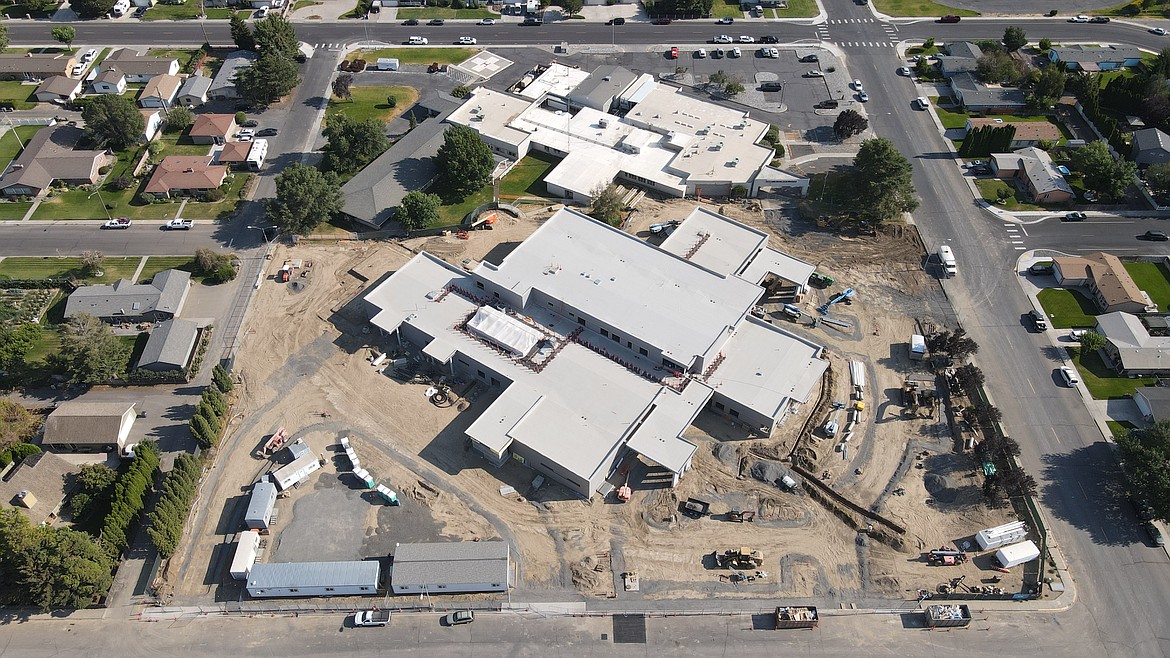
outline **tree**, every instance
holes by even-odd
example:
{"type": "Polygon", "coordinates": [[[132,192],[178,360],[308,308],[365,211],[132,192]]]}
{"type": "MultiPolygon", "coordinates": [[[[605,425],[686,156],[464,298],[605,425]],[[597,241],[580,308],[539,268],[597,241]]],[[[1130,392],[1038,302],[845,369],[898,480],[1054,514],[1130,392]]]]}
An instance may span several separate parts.
{"type": "Polygon", "coordinates": [[[0,325],[0,370],[12,371],[17,370],[23,366],[26,358],[40,337],[42,332],[40,324],[30,322],[18,325],[0,325]]]}
{"type": "Polygon", "coordinates": [[[927,59],[923,58],[924,59],[918,59],[915,64],[915,76],[922,77],[928,76],[931,72],[931,67],[927,59]]]}
{"type": "Polygon", "coordinates": [[[1130,480],[1130,490],[1134,498],[1149,505],[1158,519],[1170,520],[1170,468],[1166,467],[1170,459],[1170,421],[1157,421],[1150,427],[1119,431],[1115,437],[1130,480]]]}
{"type": "Polygon", "coordinates": [[[428,226],[436,226],[439,222],[439,208],[443,203],[438,194],[429,194],[414,190],[402,197],[402,202],[394,212],[394,216],[406,231],[415,231],[428,226]]]}
{"type": "Polygon", "coordinates": [[[878,222],[893,218],[902,213],[912,211],[918,207],[911,178],[911,167],[909,162],[893,145],[890,141],[883,138],[873,138],[863,142],[853,162],[857,183],[854,187],[855,193],[855,208],[860,219],[878,222]]]}
{"type": "Polygon", "coordinates": [[[1040,50],[1045,52],[1051,49],[1052,45],[1052,41],[1048,38],[1041,38],[1038,45],[1040,50]]]}
{"type": "Polygon", "coordinates": [[[238,49],[248,51],[255,51],[257,46],[254,34],[242,14],[237,11],[233,11],[230,22],[230,26],[231,36],[238,49]]]}
{"type": "Polygon", "coordinates": [[[292,23],[279,14],[275,13],[270,15],[265,19],[254,23],[254,37],[257,51],[263,55],[277,55],[290,61],[294,61],[300,53],[298,40],[292,23]]]}
{"type": "Polygon", "coordinates": [[[51,30],[51,37],[56,41],[65,44],[67,49],[71,49],[71,45],[76,36],[76,30],[70,26],[61,26],[55,27],[51,30]]]}
{"type": "Polygon", "coordinates": [[[4,557],[7,584],[4,598],[11,602],[36,606],[45,611],[58,608],[83,608],[92,604],[95,598],[106,593],[112,583],[113,560],[103,552],[88,534],[71,529],[50,526],[30,527],[27,517],[13,509],[0,511],[0,552],[4,557]]]}
{"type": "Polygon", "coordinates": [[[1156,163],[1147,167],[1145,173],[1146,181],[1154,192],[1159,195],[1165,195],[1170,194],[1170,163],[1156,163]]]}
{"type": "Polygon", "coordinates": [[[1106,142],[1098,140],[1080,148],[1072,150],[1069,155],[1070,161],[1074,168],[1083,173],[1085,186],[1105,196],[1115,199],[1124,198],[1125,191],[1133,181],[1136,173],[1136,165],[1130,161],[1113,157],[1106,142]]]}
{"type": "Polygon", "coordinates": [[[329,145],[322,164],[324,170],[337,172],[341,174],[356,172],[383,153],[391,145],[385,135],[386,124],[378,119],[370,118],[363,120],[351,119],[348,115],[339,112],[329,115],[326,119],[326,126],[323,132],[329,145]]]}
{"type": "Polygon", "coordinates": [[[623,209],[622,195],[617,186],[612,184],[601,184],[593,192],[593,199],[589,213],[592,217],[613,226],[620,226],[622,220],[621,213],[623,209]]]}
{"type": "Polygon", "coordinates": [[[731,76],[722,70],[720,70],[713,73],[708,76],[708,84],[712,86],[724,86],[732,80],[731,76]]]}
{"type": "Polygon", "coordinates": [[[1041,109],[1046,109],[1050,107],[1063,95],[1067,79],[1066,71],[1055,63],[1051,63],[1039,70],[1032,92],[1030,100],[1041,109]]]}
{"type": "Polygon", "coordinates": [[[490,149],[473,129],[457,125],[446,129],[443,143],[438,150],[435,160],[442,180],[446,188],[456,197],[461,198],[480,189],[489,182],[495,163],[490,149]]]}
{"type": "Polygon", "coordinates": [[[1025,31],[1022,27],[1014,26],[1010,26],[1005,29],[1003,40],[1003,47],[1009,52],[1015,52],[1027,44],[1027,39],[1025,31]]]}
{"type": "Polygon", "coordinates": [[[1013,84],[1019,81],[1021,76],[1016,63],[1009,54],[1001,50],[987,53],[980,57],[976,62],[976,75],[983,81],[987,83],[1008,83],[1013,84]]]}
{"type": "Polygon", "coordinates": [[[1085,331],[1078,339],[1082,349],[1082,353],[1095,352],[1105,347],[1106,339],[1100,334],[1094,331],[1085,331]]]}
{"type": "Polygon", "coordinates": [[[32,414],[27,408],[17,402],[4,398],[0,398],[0,449],[6,449],[15,444],[26,440],[32,437],[40,423],[37,417],[32,414]]]}
{"type": "Polygon", "coordinates": [[[113,486],[118,476],[117,472],[106,465],[94,463],[82,465],[76,479],[77,483],[83,491],[92,495],[103,493],[113,486]]]}
{"type": "Polygon", "coordinates": [[[578,14],[583,9],[583,0],[559,0],[560,5],[570,16],[578,14]]]}
{"type": "Polygon", "coordinates": [[[216,364],[212,372],[212,380],[216,387],[223,393],[227,393],[233,390],[234,386],[229,373],[222,365],[216,364]]]}
{"type": "Polygon", "coordinates": [[[928,51],[934,48],[936,43],[936,39],[932,37],[925,39],[922,48],[928,51]]]}
{"type": "Polygon", "coordinates": [[[69,319],[62,329],[60,350],[55,359],[73,383],[95,384],[104,383],[124,374],[131,349],[120,341],[100,319],[85,313],[78,313],[69,319]]]}
{"type": "Polygon", "coordinates": [[[102,266],[104,259],[104,255],[101,251],[92,250],[82,252],[79,259],[82,271],[87,276],[100,276],[102,273],[102,266]]]}
{"type": "Polygon", "coordinates": [[[351,92],[350,88],[353,81],[353,75],[346,73],[342,73],[335,78],[332,83],[332,90],[335,97],[347,100],[351,100],[351,92]]]}
{"type": "Polygon", "coordinates": [[[194,120],[194,116],[190,109],[181,105],[177,105],[169,109],[166,118],[166,128],[167,132],[176,132],[180,133],[186,130],[193,125],[194,120]]]}
{"type": "Polygon", "coordinates": [[[109,14],[112,10],[116,0],[72,0],[70,4],[71,8],[77,12],[83,18],[99,18],[109,14]]]}
{"type": "Polygon", "coordinates": [[[855,110],[847,109],[839,113],[833,127],[834,132],[839,140],[843,140],[863,132],[868,128],[868,120],[855,110]]]}
{"type": "Polygon", "coordinates": [[[206,449],[211,447],[215,444],[217,436],[206,418],[201,415],[194,415],[190,422],[190,428],[193,436],[201,448],[206,449]]]}
{"type": "Polygon", "coordinates": [[[197,248],[194,253],[196,266],[200,274],[207,275],[211,275],[221,266],[225,263],[230,263],[231,257],[229,254],[220,253],[210,248],[197,248]]]}
{"type": "Polygon", "coordinates": [[[9,39],[7,25],[5,24],[0,24],[0,53],[4,52],[7,48],[9,44],[9,39]]]}
{"type": "Polygon", "coordinates": [[[335,173],[322,171],[295,163],[283,171],[276,179],[276,198],[266,200],[265,208],[270,220],[284,232],[299,234],[305,234],[340,211],[342,207],[340,184],[335,173]]]}
{"type": "Polygon", "coordinates": [[[744,85],[736,79],[726,83],[722,92],[727,96],[732,97],[742,93],[745,89],[744,85]]]}
{"type": "Polygon", "coordinates": [[[289,93],[299,82],[296,63],[292,59],[267,51],[262,51],[261,55],[253,65],[240,71],[236,81],[236,88],[241,98],[255,106],[267,106],[289,93]]]}
{"type": "Polygon", "coordinates": [[[101,94],[87,103],[82,113],[86,126],[85,131],[88,138],[99,146],[107,146],[115,150],[122,150],[135,143],[145,130],[145,120],[131,99],[115,94],[101,94]]]}
{"type": "Polygon", "coordinates": [[[972,363],[967,363],[955,369],[955,376],[962,390],[969,393],[983,384],[985,380],[985,376],[979,367],[972,363]]]}

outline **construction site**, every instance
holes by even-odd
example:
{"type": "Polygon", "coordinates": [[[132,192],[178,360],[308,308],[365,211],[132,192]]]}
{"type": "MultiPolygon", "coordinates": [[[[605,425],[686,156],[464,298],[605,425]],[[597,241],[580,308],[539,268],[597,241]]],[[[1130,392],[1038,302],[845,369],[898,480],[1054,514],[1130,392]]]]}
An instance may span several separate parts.
{"type": "MultiPolygon", "coordinates": [[[[842,235],[790,217],[778,199],[703,207],[769,235],[768,247],[816,266],[807,288],[771,284],[751,315],[808,343],[820,345],[827,367],[805,402],[770,428],[709,410],[699,412],[681,437],[696,447],[681,477],[636,454],[624,460],[592,496],[584,496],[514,458],[494,464],[473,446],[471,426],[504,392],[430,367],[396,339],[374,329],[361,301],[364,294],[423,252],[463,271],[481,262],[498,264],[554,214],[554,208],[516,218],[500,215],[490,230],[383,242],[310,242],[278,247],[257,292],[233,372],[239,381],[235,415],[202,495],[188,540],[162,575],[176,602],[239,599],[241,589],[227,568],[253,482],[305,456],[317,466],[282,490],[256,558],[260,562],[361,559],[388,555],[398,542],[505,539],[518,565],[517,590],[599,598],[816,598],[844,604],[865,599],[914,599],[955,590],[991,595],[1020,593],[1026,588],[1020,568],[999,571],[974,539],[976,532],[1018,520],[1010,507],[990,508],[983,499],[980,465],[951,424],[945,389],[913,348],[914,338],[950,325],[944,297],[923,266],[925,252],[913,226],[888,226],[872,235],[842,235]],[[283,447],[300,441],[302,457],[283,447]]],[[[622,230],[657,247],[699,205],[693,200],[660,201],[646,197],[622,230]]]]}

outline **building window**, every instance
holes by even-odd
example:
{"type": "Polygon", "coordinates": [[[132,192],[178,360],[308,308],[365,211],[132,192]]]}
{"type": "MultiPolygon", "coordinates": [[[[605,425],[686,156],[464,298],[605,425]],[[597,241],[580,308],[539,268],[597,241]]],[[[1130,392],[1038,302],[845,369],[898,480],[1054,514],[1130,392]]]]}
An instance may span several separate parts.
{"type": "Polygon", "coordinates": [[[444,589],[448,586],[444,585],[440,584],[441,585],[437,585],[437,588],[440,589],[444,589]]]}
{"type": "Polygon", "coordinates": [[[607,329],[603,328],[600,331],[601,335],[608,338],[610,335],[607,329]]]}
{"type": "Polygon", "coordinates": [[[621,338],[618,334],[613,334],[611,337],[614,342],[621,343],[621,338]]]}
{"type": "Polygon", "coordinates": [[[738,410],[734,409],[729,409],[729,414],[733,417],[734,417],[738,418],[740,414],[739,414],[738,410]]]}
{"type": "Polygon", "coordinates": [[[362,586],[360,588],[361,591],[370,591],[371,589],[370,587],[362,586]]]}
{"type": "Polygon", "coordinates": [[[477,372],[478,376],[482,379],[486,379],[486,375],[483,370],[478,370],[477,372]]]}
{"type": "Polygon", "coordinates": [[[587,324],[586,323],[585,318],[581,317],[578,317],[577,320],[579,325],[583,326],[587,324]]]}
{"type": "Polygon", "coordinates": [[[292,592],[299,592],[299,589],[297,588],[291,588],[287,591],[292,592]]]}
{"type": "Polygon", "coordinates": [[[499,299],[500,297],[499,293],[498,292],[494,292],[493,295],[495,299],[499,299]]]}
{"type": "Polygon", "coordinates": [[[643,356],[648,356],[648,353],[647,349],[643,348],[639,348],[639,354],[643,356]]]}
{"type": "Polygon", "coordinates": [[[330,592],[334,591],[334,588],[330,587],[326,587],[325,590],[326,592],[330,592]]]}
{"type": "Polygon", "coordinates": [[[723,403],[719,402],[715,402],[714,404],[715,408],[721,411],[725,410],[725,406],[723,403]]]}
{"type": "Polygon", "coordinates": [[[483,282],[477,281],[475,286],[479,289],[485,289],[485,286],[483,282]]]}

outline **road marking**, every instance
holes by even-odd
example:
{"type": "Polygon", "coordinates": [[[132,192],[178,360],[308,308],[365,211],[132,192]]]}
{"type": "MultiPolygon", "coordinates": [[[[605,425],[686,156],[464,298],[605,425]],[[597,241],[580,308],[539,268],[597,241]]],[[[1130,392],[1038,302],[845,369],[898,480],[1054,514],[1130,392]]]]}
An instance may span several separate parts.
{"type": "Polygon", "coordinates": [[[1024,247],[1014,247],[1015,250],[1020,251],[1024,251],[1027,249],[1024,247]]]}
{"type": "Polygon", "coordinates": [[[1011,244],[1024,244],[1024,241],[1012,241],[1011,244]]]}
{"type": "Polygon", "coordinates": [[[1026,227],[1021,227],[1021,231],[1023,232],[1026,237],[1030,237],[1026,230],[1026,227]]]}

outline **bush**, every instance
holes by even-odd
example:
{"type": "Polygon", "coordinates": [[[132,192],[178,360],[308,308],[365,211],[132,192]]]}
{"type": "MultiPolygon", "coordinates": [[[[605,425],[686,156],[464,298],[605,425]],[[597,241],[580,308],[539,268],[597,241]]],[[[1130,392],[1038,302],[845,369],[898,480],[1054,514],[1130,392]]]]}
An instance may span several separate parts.
{"type": "Polygon", "coordinates": [[[215,282],[220,283],[225,283],[234,280],[237,274],[236,268],[230,263],[224,263],[217,268],[212,276],[215,282]]]}
{"type": "Polygon", "coordinates": [[[451,95],[456,98],[462,99],[467,97],[471,94],[471,89],[465,85],[460,85],[451,90],[451,95]]]}
{"type": "Polygon", "coordinates": [[[245,112],[239,111],[235,113],[235,122],[241,125],[247,120],[247,116],[245,112]]]}
{"type": "Polygon", "coordinates": [[[149,518],[148,534],[161,555],[165,558],[170,557],[176,550],[202,475],[202,464],[194,455],[183,453],[176,457],[173,469],[168,473],[161,488],[162,494],[149,518]]]}
{"type": "Polygon", "coordinates": [[[364,59],[357,59],[353,61],[352,60],[350,70],[352,72],[361,72],[365,70],[368,64],[364,59]]]}
{"type": "Polygon", "coordinates": [[[201,201],[211,203],[221,201],[226,197],[226,193],[221,188],[214,188],[202,192],[199,196],[201,201]]]}
{"type": "Polygon", "coordinates": [[[0,452],[0,466],[6,466],[13,462],[19,462],[29,456],[42,452],[41,448],[36,445],[24,442],[12,444],[0,452]]]}
{"type": "Polygon", "coordinates": [[[1058,10],[1057,9],[1053,9],[1048,12],[1047,16],[1052,17],[1056,16],[1058,14],[1058,10]]]}
{"type": "Polygon", "coordinates": [[[114,190],[121,191],[128,189],[132,186],[132,181],[130,178],[123,176],[119,176],[110,181],[110,185],[114,190]]]}
{"type": "Polygon", "coordinates": [[[1041,51],[1047,51],[1051,49],[1052,43],[1051,39],[1047,38],[1042,38],[1039,42],[1039,47],[1041,51]]]}
{"type": "Polygon", "coordinates": [[[463,0],[451,0],[451,5],[450,3],[451,8],[456,10],[465,8],[465,4],[463,0]]]}
{"type": "Polygon", "coordinates": [[[397,100],[395,96],[387,96],[387,104],[389,108],[396,108],[397,104],[397,100]]]}
{"type": "Polygon", "coordinates": [[[110,165],[105,165],[100,167],[98,172],[99,174],[104,176],[104,175],[108,174],[111,169],[110,165]]]}
{"type": "Polygon", "coordinates": [[[226,393],[232,391],[234,386],[229,373],[223,366],[218,364],[213,368],[212,375],[212,380],[214,384],[221,392],[226,393]]]}

